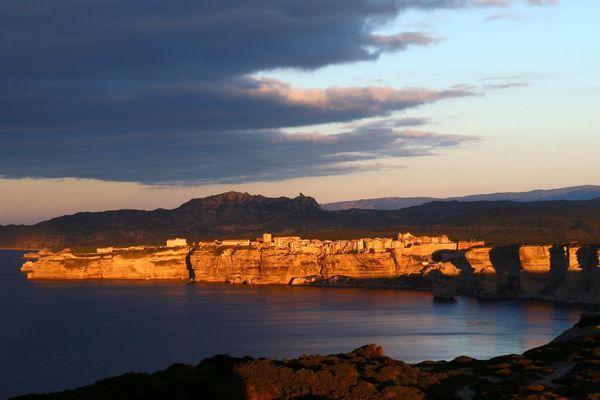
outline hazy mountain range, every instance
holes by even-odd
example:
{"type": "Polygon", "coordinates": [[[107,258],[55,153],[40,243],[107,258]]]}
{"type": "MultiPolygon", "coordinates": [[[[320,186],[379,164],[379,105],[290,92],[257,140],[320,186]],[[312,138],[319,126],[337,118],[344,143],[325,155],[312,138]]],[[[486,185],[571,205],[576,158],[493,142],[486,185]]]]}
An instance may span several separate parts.
{"type": "Polygon", "coordinates": [[[355,208],[360,209],[383,210],[393,210],[405,208],[423,204],[434,201],[505,201],[525,202],[538,201],[575,200],[590,200],[600,197],[600,186],[592,185],[586,185],[582,186],[577,186],[546,190],[535,190],[524,192],[508,192],[485,194],[478,194],[459,197],[442,198],[424,197],[389,197],[366,199],[328,203],[321,204],[324,210],[345,210],[355,208]]]}
{"type": "Polygon", "coordinates": [[[556,200],[532,202],[497,201],[438,201],[397,210],[356,210],[326,211],[311,197],[304,196],[271,198],[235,192],[212,196],[191,200],[172,210],[158,209],[152,211],[122,210],[99,212],[84,212],[56,218],[33,225],[18,225],[0,226],[0,247],[23,248],[100,246],[164,243],[167,238],[184,237],[194,241],[224,238],[254,238],[265,232],[281,235],[298,235],[309,238],[338,239],[381,236],[392,237],[403,230],[419,234],[448,234],[453,240],[470,239],[482,239],[495,244],[538,243],[567,243],[571,241],[600,244],[600,199],[586,200],[556,200]]]}

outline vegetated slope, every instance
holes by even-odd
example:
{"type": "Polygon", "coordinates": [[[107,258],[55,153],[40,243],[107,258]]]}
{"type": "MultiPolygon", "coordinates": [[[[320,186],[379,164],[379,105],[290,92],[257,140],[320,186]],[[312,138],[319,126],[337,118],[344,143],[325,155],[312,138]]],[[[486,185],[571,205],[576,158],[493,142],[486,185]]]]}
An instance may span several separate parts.
{"type": "Polygon", "coordinates": [[[546,190],[535,190],[524,192],[509,192],[471,195],[459,197],[442,198],[422,197],[388,197],[329,203],[322,204],[323,209],[328,210],[345,210],[353,208],[364,209],[387,210],[395,210],[424,204],[429,202],[438,200],[443,201],[516,201],[521,202],[544,201],[575,200],[588,200],[600,197],[600,186],[590,185],[577,186],[546,190]]]}
{"type": "Polygon", "coordinates": [[[194,240],[205,240],[236,237],[253,238],[264,232],[271,232],[278,235],[298,235],[311,238],[333,239],[380,236],[394,236],[400,231],[409,231],[419,234],[447,234],[454,240],[477,238],[496,244],[534,243],[567,243],[574,240],[583,243],[600,243],[600,199],[581,201],[551,201],[523,203],[506,201],[494,202],[435,202],[394,211],[371,210],[324,211],[313,198],[300,195],[296,198],[253,196],[246,193],[229,192],[223,194],[192,200],[172,210],[159,209],[152,211],[124,210],[76,214],[53,219],[29,226],[0,226],[0,247],[32,248],[49,247],[143,244],[161,243],[168,238],[179,236],[194,240]]]}

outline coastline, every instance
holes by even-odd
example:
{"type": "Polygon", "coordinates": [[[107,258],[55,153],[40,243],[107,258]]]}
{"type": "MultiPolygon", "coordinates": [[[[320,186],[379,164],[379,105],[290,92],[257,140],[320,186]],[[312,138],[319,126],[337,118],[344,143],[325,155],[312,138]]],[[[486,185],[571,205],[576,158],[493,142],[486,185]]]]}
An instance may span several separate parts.
{"type": "Polygon", "coordinates": [[[117,279],[91,278],[89,279],[36,279],[35,282],[44,283],[67,283],[81,282],[100,283],[110,285],[144,284],[161,283],[161,284],[211,286],[222,287],[233,286],[251,288],[257,286],[264,287],[287,288],[341,289],[375,290],[396,291],[409,291],[426,292],[431,294],[431,300],[439,302],[452,302],[461,297],[474,299],[479,302],[490,303],[506,301],[527,302],[537,302],[547,304],[571,306],[574,305],[593,308],[600,304],[593,302],[567,301],[558,299],[535,297],[502,297],[500,296],[491,298],[487,297],[480,297],[469,294],[457,294],[451,298],[443,297],[436,297],[432,288],[414,287],[370,286],[335,285],[327,284],[310,284],[294,285],[273,283],[260,285],[220,282],[194,281],[167,279],[117,279]]]}
{"type": "Polygon", "coordinates": [[[275,285],[432,290],[434,298],[450,300],[458,296],[468,296],[484,300],[503,299],[531,299],[574,304],[600,304],[600,246],[558,245],[551,244],[539,245],[488,246],[477,242],[451,242],[446,236],[432,237],[419,237],[400,233],[397,240],[389,238],[369,238],[340,241],[326,241],[302,239],[298,237],[267,237],[255,240],[240,239],[188,244],[185,239],[173,239],[164,246],[107,247],[80,252],[67,249],[57,252],[46,250],[27,253],[21,269],[29,280],[171,280],[176,281],[260,285],[275,285]]]}

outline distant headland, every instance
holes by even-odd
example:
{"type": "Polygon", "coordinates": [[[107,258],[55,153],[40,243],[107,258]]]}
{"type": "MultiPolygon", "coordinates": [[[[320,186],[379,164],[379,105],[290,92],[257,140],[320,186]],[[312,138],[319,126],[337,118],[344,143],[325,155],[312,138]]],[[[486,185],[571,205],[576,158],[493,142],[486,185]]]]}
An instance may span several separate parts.
{"type": "Polygon", "coordinates": [[[591,245],[526,245],[490,246],[479,240],[453,241],[447,236],[417,236],[410,233],[398,233],[396,237],[337,240],[304,239],[298,236],[276,236],[265,232],[260,237],[191,242],[183,238],[168,239],[164,245],[149,245],[122,247],[101,247],[88,251],[64,249],[60,251],[43,250],[26,254],[22,270],[30,280],[118,279],[139,280],[156,279],[219,283],[263,285],[267,284],[410,289],[430,289],[436,298],[451,299],[460,294],[490,299],[503,298],[518,298],[580,303],[600,303],[600,272],[599,263],[600,247],[591,245]]]}

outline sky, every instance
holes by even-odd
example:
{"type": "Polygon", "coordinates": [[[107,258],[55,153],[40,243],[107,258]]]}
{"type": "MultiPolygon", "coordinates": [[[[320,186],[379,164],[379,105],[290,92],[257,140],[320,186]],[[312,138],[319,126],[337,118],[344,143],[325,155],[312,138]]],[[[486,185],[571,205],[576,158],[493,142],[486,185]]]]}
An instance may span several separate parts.
{"type": "Polygon", "coordinates": [[[232,190],[275,196],[311,195],[321,202],[390,196],[448,196],[593,184],[599,184],[600,149],[600,52],[596,19],[600,12],[600,2],[589,0],[280,0],[174,1],[66,0],[2,0],[0,10],[0,224],[31,223],[67,213],[123,208],[172,208],[190,199],[232,190]]]}

